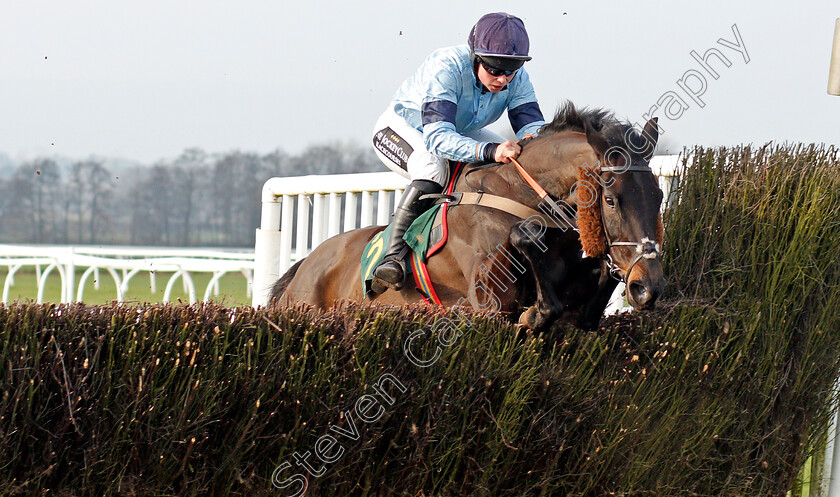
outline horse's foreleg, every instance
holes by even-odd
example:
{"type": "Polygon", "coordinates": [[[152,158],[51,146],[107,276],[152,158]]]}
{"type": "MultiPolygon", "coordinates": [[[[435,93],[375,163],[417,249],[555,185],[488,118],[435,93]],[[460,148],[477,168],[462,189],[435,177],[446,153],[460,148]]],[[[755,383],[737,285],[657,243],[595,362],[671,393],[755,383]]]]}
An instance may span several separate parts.
{"type": "Polygon", "coordinates": [[[533,275],[536,286],[536,304],[525,311],[520,317],[519,323],[533,330],[538,330],[551,324],[563,311],[563,306],[554,289],[554,283],[557,278],[563,279],[566,273],[565,262],[560,258],[549,257],[547,253],[548,248],[545,242],[544,230],[538,225],[526,220],[515,224],[511,231],[510,236],[511,244],[526,260],[533,275]]]}
{"type": "Polygon", "coordinates": [[[590,331],[597,329],[604,312],[615,289],[618,285],[619,281],[611,275],[608,267],[605,261],[601,262],[601,272],[598,283],[597,290],[592,298],[583,305],[583,311],[579,317],[578,326],[582,329],[590,331]]]}

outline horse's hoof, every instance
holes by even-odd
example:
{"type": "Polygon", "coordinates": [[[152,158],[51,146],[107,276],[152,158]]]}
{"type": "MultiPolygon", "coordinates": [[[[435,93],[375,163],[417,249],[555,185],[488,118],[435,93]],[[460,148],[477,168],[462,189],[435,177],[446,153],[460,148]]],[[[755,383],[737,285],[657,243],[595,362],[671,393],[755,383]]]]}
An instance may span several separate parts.
{"type": "Polygon", "coordinates": [[[531,330],[537,330],[538,313],[535,306],[530,306],[526,311],[521,314],[519,318],[518,325],[531,330]]]}
{"type": "Polygon", "coordinates": [[[517,323],[513,325],[515,330],[516,330],[517,334],[522,333],[523,333],[527,336],[533,335],[534,331],[534,330],[527,326],[521,323],[517,323]]]}

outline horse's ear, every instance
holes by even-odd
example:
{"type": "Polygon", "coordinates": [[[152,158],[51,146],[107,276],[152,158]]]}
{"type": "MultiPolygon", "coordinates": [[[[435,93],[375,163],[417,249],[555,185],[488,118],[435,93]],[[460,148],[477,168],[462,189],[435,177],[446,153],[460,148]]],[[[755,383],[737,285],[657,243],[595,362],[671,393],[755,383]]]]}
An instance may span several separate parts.
{"type": "Polygon", "coordinates": [[[658,117],[650,118],[643,129],[644,136],[643,138],[646,142],[645,153],[643,154],[647,157],[651,157],[658,141],[659,134],[658,121],[658,117]]]}
{"type": "Polygon", "coordinates": [[[584,120],[584,128],[587,140],[590,145],[596,152],[599,157],[603,157],[609,147],[609,145],[605,138],[598,132],[594,128],[588,121],[584,120]]]}

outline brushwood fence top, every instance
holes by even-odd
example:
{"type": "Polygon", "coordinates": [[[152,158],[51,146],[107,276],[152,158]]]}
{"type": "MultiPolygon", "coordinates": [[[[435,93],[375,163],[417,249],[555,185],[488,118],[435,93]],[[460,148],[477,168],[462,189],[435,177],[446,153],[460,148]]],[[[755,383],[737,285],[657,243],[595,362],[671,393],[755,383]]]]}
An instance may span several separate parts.
{"type": "Polygon", "coordinates": [[[203,295],[205,301],[219,294],[219,279],[227,273],[242,273],[249,293],[252,286],[254,265],[254,252],[248,249],[224,249],[86,246],[1,244],[0,249],[0,266],[7,269],[3,286],[2,303],[8,303],[11,289],[18,271],[24,268],[35,268],[37,283],[37,302],[43,301],[47,280],[51,273],[57,272],[61,280],[61,302],[83,301],[85,284],[92,275],[97,289],[100,281],[99,274],[103,271],[109,273],[116,286],[116,301],[123,301],[133,277],[141,273],[148,274],[153,292],[156,292],[157,275],[164,274],[168,277],[162,301],[169,302],[175,283],[180,279],[191,304],[197,300],[196,288],[192,275],[196,273],[208,273],[212,275],[203,295]],[[77,281],[75,272],[79,269],[84,269],[77,281]]]}

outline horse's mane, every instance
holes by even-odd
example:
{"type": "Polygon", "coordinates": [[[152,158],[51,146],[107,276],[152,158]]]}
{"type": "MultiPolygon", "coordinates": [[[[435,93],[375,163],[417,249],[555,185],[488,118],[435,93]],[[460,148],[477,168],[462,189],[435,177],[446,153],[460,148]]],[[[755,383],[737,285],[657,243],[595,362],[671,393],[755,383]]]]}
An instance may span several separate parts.
{"type": "Polygon", "coordinates": [[[586,107],[578,109],[571,101],[566,101],[557,111],[552,121],[543,126],[540,132],[540,136],[548,135],[566,131],[575,131],[584,132],[588,129],[597,133],[606,141],[609,147],[620,147],[627,151],[634,160],[644,159],[643,153],[634,153],[634,151],[642,150],[645,141],[639,129],[626,122],[621,121],[610,111],[598,108],[591,108],[586,107]],[[625,141],[629,139],[632,143],[633,147],[625,141]]]}
{"type": "MultiPolygon", "coordinates": [[[[619,121],[612,112],[603,109],[577,108],[572,102],[566,101],[557,111],[553,120],[541,129],[540,136],[545,136],[565,131],[595,131],[605,140],[609,147],[621,147],[634,161],[646,159],[641,153],[636,153],[645,141],[638,129],[625,122],[619,121]],[[628,146],[626,139],[631,141],[636,146],[628,146]]],[[[594,192],[600,195],[600,186],[595,184],[596,189],[580,188],[576,189],[578,209],[578,226],[581,244],[587,255],[591,257],[600,257],[608,252],[605,233],[602,224],[599,199],[591,197],[594,192]]],[[[657,228],[656,242],[662,244],[663,229],[660,215],[657,228]]],[[[591,178],[581,168],[577,179],[592,184],[591,178]]]]}

